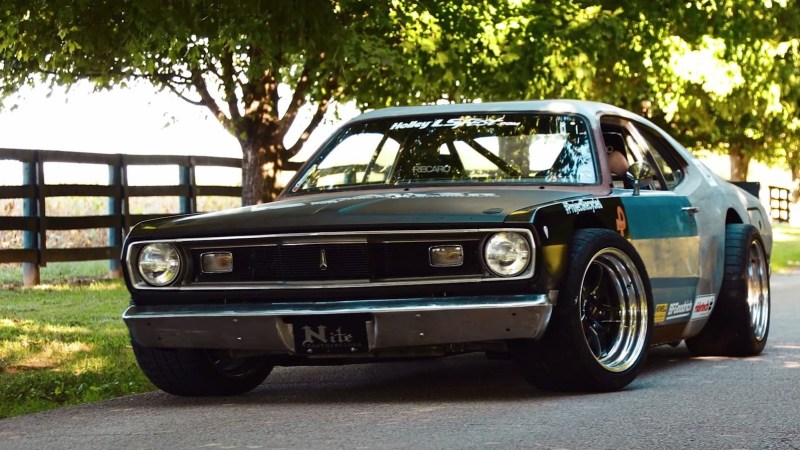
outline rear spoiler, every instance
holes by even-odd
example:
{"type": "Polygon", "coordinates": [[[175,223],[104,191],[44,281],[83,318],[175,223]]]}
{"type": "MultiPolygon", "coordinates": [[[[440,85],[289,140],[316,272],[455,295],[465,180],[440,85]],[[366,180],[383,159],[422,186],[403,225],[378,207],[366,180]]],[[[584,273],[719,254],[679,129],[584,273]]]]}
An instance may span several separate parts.
{"type": "Polygon", "coordinates": [[[742,189],[757,198],[759,198],[760,186],[760,182],[733,181],[731,183],[742,189]]]}

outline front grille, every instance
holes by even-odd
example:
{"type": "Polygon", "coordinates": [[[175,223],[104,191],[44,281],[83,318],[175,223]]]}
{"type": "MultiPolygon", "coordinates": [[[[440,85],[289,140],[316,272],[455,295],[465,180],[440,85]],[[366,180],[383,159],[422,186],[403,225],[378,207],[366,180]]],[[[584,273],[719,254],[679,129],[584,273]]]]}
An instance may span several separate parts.
{"type": "Polygon", "coordinates": [[[192,257],[195,267],[199,268],[201,255],[210,251],[232,251],[234,264],[232,273],[203,273],[198,268],[193,278],[195,282],[269,282],[292,281],[326,281],[342,279],[370,279],[370,263],[368,247],[362,244],[313,244],[309,245],[273,245],[230,248],[221,247],[210,249],[192,249],[192,257]]]}
{"type": "Polygon", "coordinates": [[[466,237],[458,240],[435,238],[422,242],[414,241],[387,242],[375,239],[361,243],[325,243],[321,242],[298,244],[272,244],[235,247],[208,247],[191,249],[195,269],[191,281],[198,283],[229,282],[301,282],[324,281],[385,281],[397,279],[482,275],[479,250],[480,237],[466,237]],[[431,267],[428,254],[430,246],[460,244],[465,249],[464,264],[457,267],[431,267]],[[202,253],[228,251],[233,254],[233,271],[229,273],[202,273],[200,263],[202,253]]]}
{"type": "Polygon", "coordinates": [[[279,246],[275,264],[280,279],[291,281],[351,279],[364,279],[369,278],[369,255],[368,248],[362,244],[337,244],[333,245],[316,244],[312,245],[286,246],[279,246]]]}

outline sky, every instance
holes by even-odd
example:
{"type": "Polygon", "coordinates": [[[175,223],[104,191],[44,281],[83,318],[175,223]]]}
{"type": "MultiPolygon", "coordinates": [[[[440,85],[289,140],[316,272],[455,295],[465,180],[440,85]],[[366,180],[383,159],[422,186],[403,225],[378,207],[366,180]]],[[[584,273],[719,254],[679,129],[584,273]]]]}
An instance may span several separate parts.
{"type": "Polygon", "coordinates": [[[80,83],[68,91],[58,86],[50,96],[46,87],[26,88],[17,96],[8,99],[4,110],[0,111],[0,147],[14,148],[82,151],[104,153],[204,155],[239,157],[241,152],[235,139],[200,107],[191,105],[168,92],[158,92],[151,86],[144,84],[102,92],[92,92],[90,84],[80,83]],[[11,110],[13,103],[18,103],[18,108],[11,110]]]}
{"type": "MultiPolygon", "coordinates": [[[[93,92],[90,83],[79,83],[70,89],[56,87],[52,92],[45,86],[26,88],[6,100],[4,109],[0,110],[0,148],[80,151],[98,153],[193,155],[241,157],[241,150],[237,141],[208,113],[206,108],[189,104],[168,91],[159,92],[149,84],[141,83],[109,91],[93,92]]],[[[78,182],[69,178],[75,174],[74,165],[48,163],[44,174],[51,176],[47,183],[78,182]]],[[[306,145],[307,151],[315,148],[342,122],[328,116],[306,145]]],[[[15,167],[20,164],[0,161],[0,184],[21,184],[21,170],[15,167]]],[[[130,178],[132,184],[150,184],[145,180],[136,178],[160,178],[164,175],[171,179],[176,171],[169,168],[151,168],[138,177],[133,169],[130,178]]],[[[107,178],[105,167],[83,167],[81,178],[107,178]]],[[[357,113],[351,107],[343,112],[346,118],[357,113]]],[[[241,174],[234,170],[231,176],[237,179],[241,174]]]]}

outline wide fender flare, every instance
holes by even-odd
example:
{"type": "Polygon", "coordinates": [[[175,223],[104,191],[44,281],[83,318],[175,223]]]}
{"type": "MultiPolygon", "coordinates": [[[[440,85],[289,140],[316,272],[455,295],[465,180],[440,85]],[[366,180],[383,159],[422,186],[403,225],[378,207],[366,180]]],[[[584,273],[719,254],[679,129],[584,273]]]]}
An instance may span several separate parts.
{"type": "Polygon", "coordinates": [[[569,246],[576,229],[599,228],[614,231],[629,240],[629,230],[627,213],[623,204],[619,197],[584,197],[549,204],[510,215],[509,222],[527,222],[532,226],[536,240],[539,277],[548,288],[556,289],[565,274],[568,262],[569,246]]]}

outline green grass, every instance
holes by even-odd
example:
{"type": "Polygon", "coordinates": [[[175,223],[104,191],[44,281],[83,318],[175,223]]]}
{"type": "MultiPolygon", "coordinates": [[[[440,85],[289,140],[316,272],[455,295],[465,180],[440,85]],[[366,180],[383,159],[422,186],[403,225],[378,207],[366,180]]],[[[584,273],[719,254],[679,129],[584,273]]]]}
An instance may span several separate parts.
{"type": "MultiPolygon", "coordinates": [[[[69,284],[47,284],[34,288],[6,286],[0,291],[0,418],[46,410],[63,406],[90,402],[154,389],[138,368],[131,350],[127,331],[120,317],[128,302],[128,294],[122,280],[103,280],[79,285],[69,284]]],[[[69,278],[75,277],[75,272],[67,271],[69,278]]]]}
{"type": "MultiPolygon", "coordinates": [[[[45,267],[40,268],[40,281],[45,284],[52,283],[79,282],[88,279],[97,279],[105,277],[109,274],[109,261],[87,261],[83,262],[72,262],[50,263],[45,267]]],[[[0,264],[0,285],[17,285],[22,283],[23,277],[21,264],[0,264]]]]}
{"type": "Polygon", "coordinates": [[[773,244],[773,251],[771,261],[771,267],[774,272],[780,272],[800,270],[800,228],[796,228],[785,225],[776,225],[773,230],[774,243],[773,244]]]}

